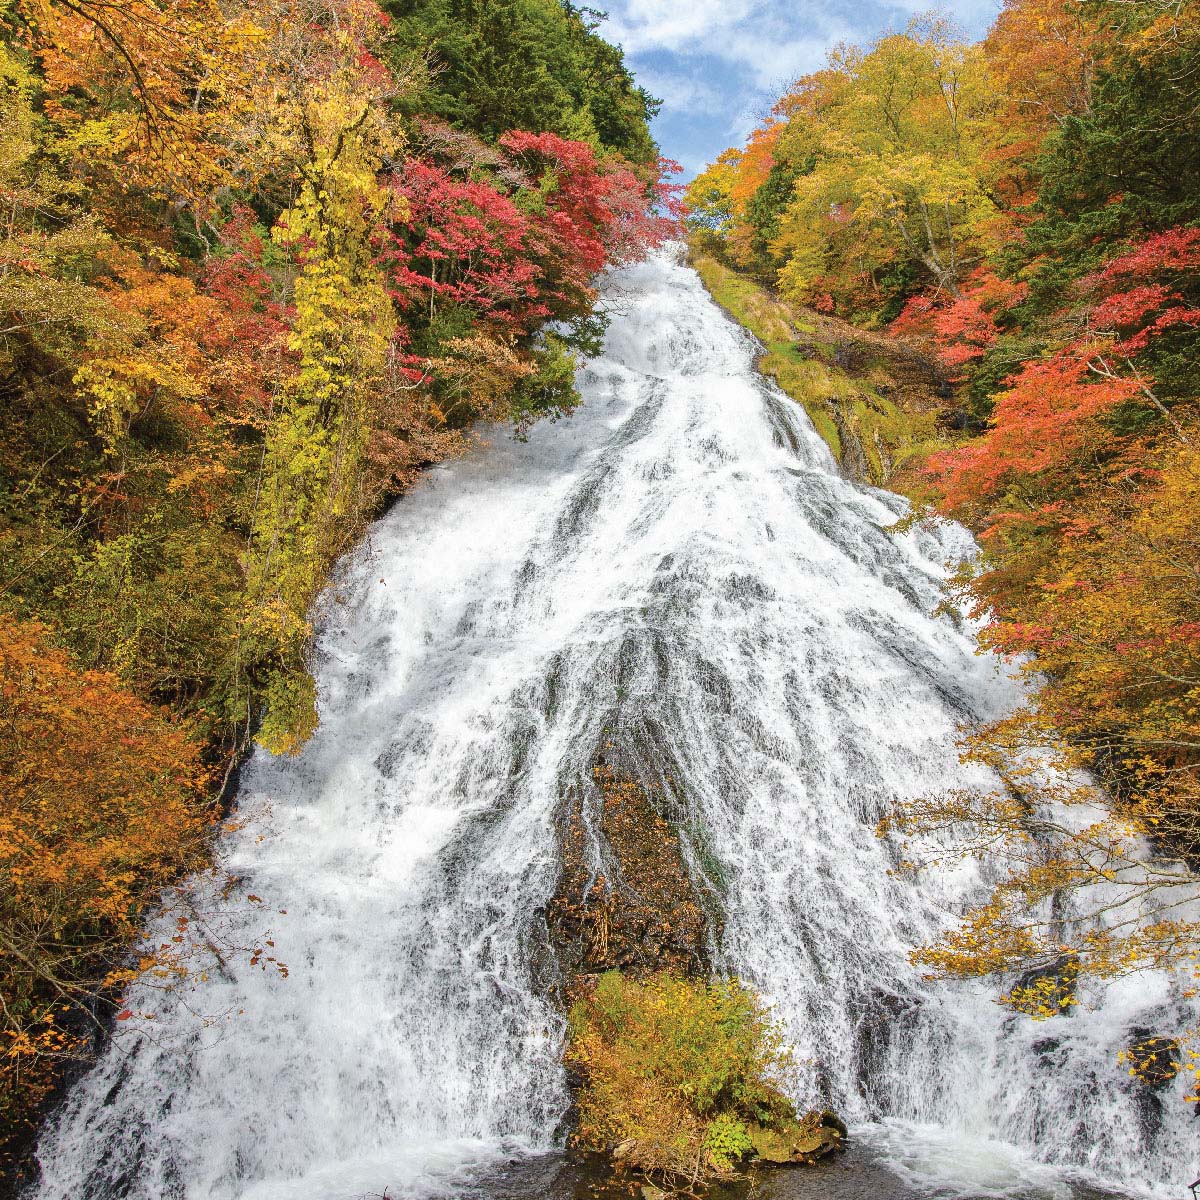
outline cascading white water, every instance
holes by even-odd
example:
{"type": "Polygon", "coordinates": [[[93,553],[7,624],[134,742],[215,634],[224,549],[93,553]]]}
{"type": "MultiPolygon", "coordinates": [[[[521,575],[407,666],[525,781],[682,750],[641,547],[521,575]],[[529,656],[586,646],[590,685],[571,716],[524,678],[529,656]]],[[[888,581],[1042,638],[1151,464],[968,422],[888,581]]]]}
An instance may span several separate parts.
{"type": "MultiPolygon", "coordinates": [[[[694,274],[667,252],[610,277],[605,291],[616,310],[604,353],[580,374],[585,406],[569,421],[537,428],[524,444],[497,432],[491,445],[437,471],[374,527],[367,544],[346,565],[318,639],[322,728],[294,761],[256,754],[243,775],[241,812],[262,817],[223,841],[223,861],[268,908],[287,979],[238,959],[170,996],[135,988],[129,1007],[157,1014],[134,1022],[76,1088],[42,1144],[40,1200],[338,1200],[388,1190],[389,1197],[453,1195],[469,1163],[554,1145],[567,1100],[559,1058],[564,1021],[543,996],[554,971],[541,912],[557,881],[556,822],[565,792],[586,787],[601,737],[672,796],[693,868],[719,886],[727,915],[718,965],[753,980],[776,1004],[806,1064],[796,1097],[828,1100],[917,1188],[952,1195],[1070,1193],[1041,1163],[1085,1167],[1132,1190],[1185,1184],[1198,1167],[1179,1081],[1158,1098],[1131,1084],[1115,1059],[1133,1029],[1177,1029],[1177,1001],[1164,978],[1123,985],[1097,1010],[1038,1024],[1006,1017],[982,986],[930,986],[907,961],[907,950],[942,926],[978,882],[966,869],[916,883],[887,873],[894,852],[872,829],[890,800],[989,778],[956,760],[955,723],[999,714],[1017,702],[1017,688],[950,617],[933,617],[946,560],[971,550],[962,531],[888,533],[904,501],[845,481],[801,410],[753,371],[754,344],[713,305],[694,274]]],[[[264,919],[246,902],[248,930],[264,919]]]]}

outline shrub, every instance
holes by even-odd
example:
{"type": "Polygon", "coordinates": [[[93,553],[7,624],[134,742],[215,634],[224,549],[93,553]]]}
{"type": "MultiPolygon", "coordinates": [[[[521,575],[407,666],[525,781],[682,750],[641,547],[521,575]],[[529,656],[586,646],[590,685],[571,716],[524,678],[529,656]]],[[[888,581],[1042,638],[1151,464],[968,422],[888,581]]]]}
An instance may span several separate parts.
{"type": "Polygon", "coordinates": [[[782,1090],[782,1078],[792,1058],[760,997],[737,980],[693,981],[662,972],[637,982],[614,971],[602,974],[595,987],[572,1006],[567,1062],[581,1074],[577,1144],[593,1150],[611,1150],[619,1160],[671,1183],[726,1176],[752,1148],[750,1125],[782,1128],[795,1121],[795,1109],[782,1090]]]}

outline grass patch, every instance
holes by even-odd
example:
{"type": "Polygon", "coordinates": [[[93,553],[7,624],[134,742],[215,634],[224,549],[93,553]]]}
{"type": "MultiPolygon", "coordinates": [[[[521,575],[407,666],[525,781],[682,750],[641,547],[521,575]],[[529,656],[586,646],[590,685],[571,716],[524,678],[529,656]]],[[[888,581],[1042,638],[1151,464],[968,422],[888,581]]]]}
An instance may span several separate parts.
{"type": "Polygon", "coordinates": [[[698,255],[692,264],[716,302],[767,346],[773,343],[794,343],[796,331],[790,310],[753,281],[725,267],[713,259],[698,255]]]}

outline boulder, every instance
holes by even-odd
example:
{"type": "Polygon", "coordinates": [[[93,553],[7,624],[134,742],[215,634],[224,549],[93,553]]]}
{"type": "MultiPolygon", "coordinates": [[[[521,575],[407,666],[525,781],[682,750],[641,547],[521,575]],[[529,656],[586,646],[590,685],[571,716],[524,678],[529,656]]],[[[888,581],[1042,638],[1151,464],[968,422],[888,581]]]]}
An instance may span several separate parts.
{"type": "Polygon", "coordinates": [[[772,1129],[755,1123],[747,1124],[747,1131],[757,1157],[762,1161],[780,1164],[793,1161],[794,1139],[787,1128],[780,1130],[772,1129]]]}
{"type": "Polygon", "coordinates": [[[828,1112],[810,1112],[800,1119],[768,1127],[752,1123],[746,1128],[759,1161],[778,1164],[795,1163],[811,1164],[829,1154],[844,1148],[847,1140],[847,1127],[835,1114],[828,1112]]]}
{"type": "Polygon", "coordinates": [[[1163,1090],[1176,1076],[1180,1070],[1182,1058],[1179,1041],[1173,1038],[1156,1035],[1149,1030],[1135,1029],[1131,1034],[1125,1053],[1132,1075],[1146,1087],[1154,1091],[1163,1090]]]}

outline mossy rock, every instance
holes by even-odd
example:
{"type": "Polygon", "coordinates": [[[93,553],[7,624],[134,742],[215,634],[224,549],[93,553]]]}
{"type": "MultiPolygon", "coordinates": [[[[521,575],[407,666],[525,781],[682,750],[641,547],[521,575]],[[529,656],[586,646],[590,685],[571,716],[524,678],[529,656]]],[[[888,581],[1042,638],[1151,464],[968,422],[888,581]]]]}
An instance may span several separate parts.
{"type": "Polygon", "coordinates": [[[831,1153],[844,1149],[847,1139],[846,1125],[834,1114],[827,1112],[810,1112],[800,1119],[769,1126],[751,1123],[746,1126],[758,1160],[776,1164],[798,1163],[811,1164],[831,1153]]]}
{"type": "Polygon", "coordinates": [[[794,1140],[787,1129],[780,1130],[768,1128],[753,1122],[746,1127],[757,1157],[767,1162],[784,1163],[792,1161],[794,1152],[793,1145],[794,1140]]]}

